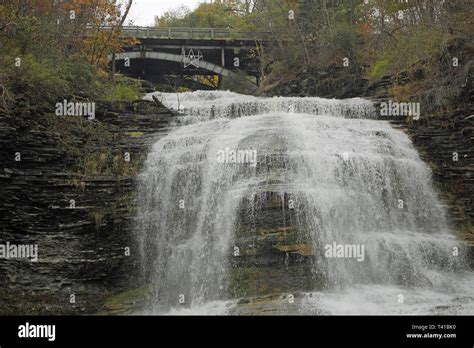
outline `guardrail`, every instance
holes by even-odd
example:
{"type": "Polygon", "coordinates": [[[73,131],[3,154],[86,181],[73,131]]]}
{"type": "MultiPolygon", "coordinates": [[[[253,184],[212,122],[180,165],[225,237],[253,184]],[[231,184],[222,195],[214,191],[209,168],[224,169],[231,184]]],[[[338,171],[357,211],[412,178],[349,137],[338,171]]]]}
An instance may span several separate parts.
{"type": "MultiPolygon", "coordinates": [[[[168,28],[148,27],[126,26],[121,29],[124,35],[133,37],[142,38],[170,39],[174,39],[178,40],[183,39],[212,40],[238,40],[259,41],[274,40],[274,35],[270,32],[240,32],[225,28],[180,28],[174,27],[168,28]]],[[[105,27],[106,30],[111,28],[105,27]]]]}

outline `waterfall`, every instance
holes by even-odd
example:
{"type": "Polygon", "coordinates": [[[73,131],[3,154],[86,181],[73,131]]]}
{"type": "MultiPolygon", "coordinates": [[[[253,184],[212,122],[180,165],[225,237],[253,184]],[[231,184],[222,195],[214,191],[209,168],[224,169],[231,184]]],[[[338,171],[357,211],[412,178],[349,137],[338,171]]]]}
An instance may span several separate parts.
{"type": "MultiPolygon", "coordinates": [[[[227,92],[196,92],[177,94],[155,93],[164,104],[183,113],[176,121],[176,128],[168,135],[155,143],[147,158],[140,180],[139,205],[137,232],[142,258],[142,273],[148,283],[156,285],[157,290],[150,306],[152,313],[175,312],[181,308],[187,313],[198,313],[200,308],[229,302],[229,275],[237,267],[232,260],[239,255],[237,232],[243,229],[243,220],[249,220],[255,234],[264,213],[263,203],[275,195],[282,198],[281,213],[274,223],[283,228],[291,224],[297,227],[297,240],[294,244],[307,246],[311,289],[293,289],[305,293],[299,304],[301,313],[324,313],[323,306],[330,307],[327,313],[339,313],[331,304],[345,295],[376,293],[400,293],[401,289],[413,289],[446,293],[458,291],[465,279],[472,279],[472,275],[465,267],[463,246],[450,231],[445,210],[432,185],[428,168],[421,160],[405,134],[392,128],[388,122],[375,120],[375,111],[371,102],[363,99],[332,100],[319,98],[259,98],[227,92]],[[285,221],[288,212],[292,221],[285,221]]],[[[380,305],[375,305],[375,313],[394,312],[380,305]]],[[[358,314],[364,309],[348,306],[348,312],[358,314]]]]}

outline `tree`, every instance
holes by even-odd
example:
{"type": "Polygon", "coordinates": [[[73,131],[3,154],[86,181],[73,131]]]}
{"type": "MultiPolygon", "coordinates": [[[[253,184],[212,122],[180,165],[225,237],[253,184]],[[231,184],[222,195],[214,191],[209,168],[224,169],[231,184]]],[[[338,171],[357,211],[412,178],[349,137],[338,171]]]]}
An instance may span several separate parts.
{"type": "Polygon", "coordinates": [[[20,0],[0,2],[0,63],[3,67],[0,71],[1,96],[0,105],[5,105],[6,100],[28,104],[45,105],[71,95],[83,95],[94,96],[102,93],[100,86],[106,79],[109,61],[108,56],[112,53],[120,50],[123,45],[134,41],[123,38],[120,31],[122,25],[132,4],[130,0],[122,3],[105,0],[86,1],[80,0],[65,2],[55,2],[48,0],[20,0]]]}

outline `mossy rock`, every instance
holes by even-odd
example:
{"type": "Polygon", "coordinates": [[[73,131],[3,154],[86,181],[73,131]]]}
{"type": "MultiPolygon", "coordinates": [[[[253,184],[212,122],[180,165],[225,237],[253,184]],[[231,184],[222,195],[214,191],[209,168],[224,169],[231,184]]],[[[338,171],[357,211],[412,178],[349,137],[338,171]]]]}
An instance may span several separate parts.
{"type": "Polygon", "coordinates": [[[123,292],[114,295],[107,299],[102,309],[99,314],[109,315],[114,314],[130,314],[139,310],[145,307],[149,300],[151,293],[151,286],[147,285],[139,288],[133,289],[123,292]]]}

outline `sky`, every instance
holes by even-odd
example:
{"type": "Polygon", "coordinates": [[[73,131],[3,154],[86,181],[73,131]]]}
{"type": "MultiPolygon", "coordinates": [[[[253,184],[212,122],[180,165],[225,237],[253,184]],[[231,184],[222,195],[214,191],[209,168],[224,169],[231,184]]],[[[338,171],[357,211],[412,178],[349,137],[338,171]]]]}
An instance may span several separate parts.
{"type": "Polygon", "coordinates": [[[170,9],[175,9],[183,5],[185,5],[193,10],[199,2],[207,2],[202,0],[134,0],[128,16],[126,22],[127,25],[130,19],[134,21],[133,25],[144,26],[149,26],[154,24],[154,19],[155,15],[161,15],[170,9]]]}

